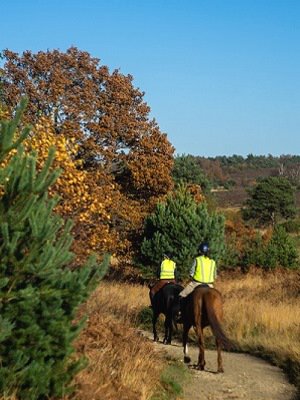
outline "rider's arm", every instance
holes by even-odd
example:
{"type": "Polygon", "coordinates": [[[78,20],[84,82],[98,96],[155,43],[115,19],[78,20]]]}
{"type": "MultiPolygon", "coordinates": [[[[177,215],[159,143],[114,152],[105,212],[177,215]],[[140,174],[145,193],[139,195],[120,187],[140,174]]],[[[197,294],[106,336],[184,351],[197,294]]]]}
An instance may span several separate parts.
{"type": "Polygon", "coordinates": [[[157,268],[156,272],[156,276],[158,280],[160,277],[161,269],[161,265],[157,268]]]}
{"type": "Polygon", "coordinates": [[[178,281],[179,276],[178,272],[177,267],[175,267],[174,274],[175,280],[178,281]]]}
{"type": "Polygon", "coordinates": [[[196,259],[195,259],[192,266],[190,270],[190,277],[193,277],[195,272],[196,264],[196,259]]]}

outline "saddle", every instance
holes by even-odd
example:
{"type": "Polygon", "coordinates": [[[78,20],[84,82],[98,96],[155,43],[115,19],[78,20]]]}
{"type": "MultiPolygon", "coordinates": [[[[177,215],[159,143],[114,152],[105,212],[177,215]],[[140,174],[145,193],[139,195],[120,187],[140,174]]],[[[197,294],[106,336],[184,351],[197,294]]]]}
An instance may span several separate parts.
{"type": "Polygon", "coordinates": [[[167,285],[172,284],[174,284],[174,282],[166,280],[167,281],[161,280],[157,281],[152,287],[152,293],[156,294],[157,293],[164,287],[167,285]]]}

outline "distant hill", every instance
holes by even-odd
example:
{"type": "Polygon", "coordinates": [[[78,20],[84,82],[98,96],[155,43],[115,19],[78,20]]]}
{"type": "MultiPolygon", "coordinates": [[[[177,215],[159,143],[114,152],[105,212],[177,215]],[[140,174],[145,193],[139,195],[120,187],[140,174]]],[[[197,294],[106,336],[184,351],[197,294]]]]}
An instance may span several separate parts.
{"type": "Polygon", "coordinates": [[[245,158],[241,156],[235,155],[229,157],[225,156],[221,156],[213,158],[195,157],[195,159],[213,184],[213,192],[219,205],[223,208],[232,207],[241,207],[248,196],[246,189],[254,185],[258,179],[273,176],[286,176],[296,188],[296,192],[297,206],[300,207],[300,156],[292,155],[283,155],[279,157],[275,157],[270,155],[266,156],[255,156],[250,154],[245,158]]]}

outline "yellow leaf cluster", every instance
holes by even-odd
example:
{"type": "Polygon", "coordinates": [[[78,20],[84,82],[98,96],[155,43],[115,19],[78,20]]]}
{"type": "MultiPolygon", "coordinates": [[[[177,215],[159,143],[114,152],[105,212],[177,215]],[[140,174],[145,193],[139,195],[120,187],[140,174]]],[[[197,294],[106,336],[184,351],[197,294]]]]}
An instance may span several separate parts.
{"type": "Polygon", "coordinates": [[[53,128],[51,121],[45,118],[41,118],[38,124],[35,125],[30,135],[26,140],[24,144],[27,150],[37,150],[38,154],[37,165],[38,170],[42,167],[48,155],[49,148],[55,146],[56,150],[53,168],[59,168],[63,171],[51,189],[50,190],[50,195],[59,195],[60,201],[56,209],[57,212],[63,216],[72,218],[74,222],[74,232],[75,240],[73,249],[80,258],[84,258],[89,253],[93,250],[102,253],[109,250],[110,227],[109,222],[111,217],[108,211],[110,206],[111,198],[109,194],[113,187],[112,185],[97,185],[97,181],[102,180],[97,171],[92,172],[82,169],[82,161],[77,159],[78,147],[74,138],[66,138],[65,136],[56,134],[53,128]]]}

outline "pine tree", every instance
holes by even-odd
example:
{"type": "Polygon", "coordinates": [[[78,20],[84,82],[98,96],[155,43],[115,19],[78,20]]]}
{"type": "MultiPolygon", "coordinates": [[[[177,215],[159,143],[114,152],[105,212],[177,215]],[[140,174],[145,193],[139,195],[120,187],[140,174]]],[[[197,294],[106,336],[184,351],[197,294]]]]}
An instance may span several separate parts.
{"type": "Polygon", "coordinates": [[[279,176],[280,177],[275,177],[271,176],[263,179],[258,182],[257,185],[249,190],[250,197],[246,200],[245,206],[242,210],[243,218],[246,220],[256,220],[259,224],[264,225],[272,224],[274,226],[282,220],[291,218],[296,215],[295,189],[288,180],[287,178],[279,176]]]}
{"type": "Polygon", "coordinates": [[[54,148],[50,151],[48,159],[40,172],[36,168],[36,153],[26,154],[21,143],[29,134],[30,128],[26,127],[19,134],[17,128],[27,101],[23,100],[12,121],[1,121],[0,144],[0,321],[0,355],[1,359],[0,380],[0,393],[6,395],[15,392],[20,399],[45,399],[51,396],[61,396],[71,390],[70,383],[75,374],[83,365],[83,361],[76,359],[72,343],[79,333],[84,321],[74,323],[78,307],[87,297],[106,270],[108,259],[106,255],[100,267],[96,265],[95,258],[89,260],[85,266],[72,270],[67,266],[73,256],[70,250],[72,239],[70,232],[72,224],[64,221],[52,211],[59,199],[49,199],[47,193],[49,187],[57,177],[60,171],[52,171],[51,166],[54,155],[54,148]]]}
{"type": "Polygon", "coordinates": [[[203,193],[209,193],[211,187],[211,183],[205,173],[201,167],[197,162],[195,157],[191,155],[186,155],[177,155],[174,159],[174,164],[172,172],[172,176],[175,183],[178,184],[182,183],[187,184],[192,184],[199,185],[203,193]]]}
{"type": "Polygon", "coordinates": [[[191,195],[182,184],[175,193],[167,198],[166,202],[158,204],[153,214],[147,217],[145,221],[144,232],[144,237],[141,248],[142,258],[142,262],[144,266],[148,266],[148,270],[152,275],[162,260],[163,253],[167,253],[171,255],[176,263],[181,278],[187,277],[194,258],[197,254],[199,245],[204,240],[210,242],[210,256],[217,260],[220,259],[224,249],[224,216],[215,213],[209,214],[206,202],[196,203],[191,195]]]}
{"type": "Polygon", "coordinates": [[[283,267],[288,269],[292,269],[299,268],[298,261],[298,256],[297,249],[294,242],[293,238],[287,233],[283,226],[278,225],[274,228],[272,236],[265,250],[265,265],[263,265],[264,268],[269,269],[279,267],[283,267]]]}

